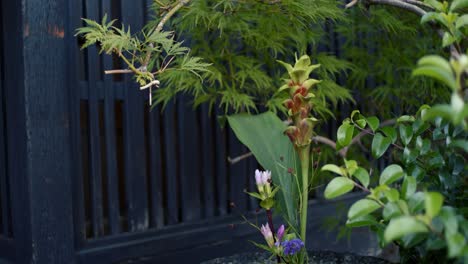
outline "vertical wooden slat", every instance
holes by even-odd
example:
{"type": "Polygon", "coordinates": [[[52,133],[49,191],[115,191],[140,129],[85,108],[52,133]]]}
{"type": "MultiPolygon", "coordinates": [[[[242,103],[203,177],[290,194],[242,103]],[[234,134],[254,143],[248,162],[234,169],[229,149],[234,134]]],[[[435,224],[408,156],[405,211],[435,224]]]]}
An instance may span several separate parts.
{"type": "Polygon", "coordinates": [[[202,160],[201,181],[203,185],[203,200],[204,216],[207,218],[214,216],[215,210],[215,199],[214,178],[217,176],[214,171],[215,165],[215,159],[214,155],[216,155],[214,146],[214,142],[215,138],[213,132],[213,126],[217,125],[209,115],[209,106],[205,104],[201,106],[200,116],[201,126],[201,146],[198,151],[201,151],[202,160]]]}
{"type": "MultiPolygon", "coordinates": [[[[223,215],[227,214],[228,197],[227,194],[228,190],[227,173],[227,164],[226,160],[227,156],[227,134],[226,132],[229,127],[222,128],[217,121],[216,123],[215,129],[216,159],[216,189],[217,199],[216,203],[218,207],[218,214],[223,215]]],[[[216,115],[222,115],[223,113],[221,109],[216,109],[216,115]]]]}
{"type": "MultiPolygon", "coordinates": [[[[115,102],[114,92],[112,82],[112,76],[108,75],[104,75],[104,110],[106,157],[107,173],[106,177],[107,191],[108,215],[109,225],[111,234],[116,234],[120,232],[120,213],[119,202],[118,179],[117,166],[116,143],[115,102]]],[[[102,4],[103,15],[107,13],[108,17],[112,16],[111,0],[103,0],[102,4]]],[[[103,61],[104,69],[112,69],[113,67],[112,56],[104,56],[103,61]]]]}
{"type": "Polygon", "coordinates": [[[164,150],[164,160],[166,184],[166,210],[167,208],[166,219],[168,224],[174,224],[179,222],[179,199],[178,195],[179,191],[177,179],[177,172],[176,151],[175,120],[176,116],[175,111],[175,103],[170,101],[164,110],[163,118],[164,150]]]}
{"type": "MultiPolygon", "coordinates": [[[[8,176],[6,172],[6,154],[5,156],[6,146],[5,130],[4,123],[5,125],[4,104],[3,80],[2,71],[3,62],[0,58],[0,214],[1,220],[0,231],[0,235],[8,236],[10,228],[9,225],[9,207],[10,201],[8,189],[8,176]]],[[[1,42],[0,45],[0,55],[3,55],[3,46],[1,42]]],[[[2,36],[0,36],[0,42],[4,41],[2,36]]]]}
{"type": "MultiPolygon", "coordinates": [[[[139,231],[147,229],[149,225],[147,186],[146,167],[146,153],[144,143],[144,100],[143,95],[146,95],[146,91],[141,92],[135,84],[133,79],[126,76],[126,82],[127,86],[125,90],[124,113],[124,129],[125,151],[125,173],[126,181],[128,214],[130,231],[139,231]]],[[[143,16],[142,6],[136,4],[132,1],[127,1],[121,0],[122,8],[125,12],[122,15],[122,21],[134,31],[136,31],[142,28],[143,16]]]]}
{"type": "MultiPolygon", "coordinates": [[[[78,247],[82,246],[86,238],[85,206],[84,201],[84,195],[82,163],[80,124],[80,89],[78,71],[79,49],[76,38],[71,34],[67,34],[67,46],[71,48],[68,54],[68,58],[70,70],[69,83],[68,83],[70,98],[69,106],[70,112],[71,140],[71,154],[73,162],[72,167],[73,201],[74,230],[77,248],[78,247]]],[[[69,19],[69,27],[66,32],[72,32],[81,25],[82,9],[82,5],[81,1],[70,1],[68,5],[69,19]]]]}
{"type": "MultiPolygon", "coordinates": [[[[89,112],[89,133],[90,151],[89,155],[90,159],[90,176],[92,204],[92,220],[93,234],[96,238],[103,234],[103,208],[102,185],[102,167],[100,143],[99,111],[98,104],[98,86],[98,78],[100,71],[98,64],[99,59],[97,49],[94,45],[88,49],[88,63],[87,67],[88,71],[88,80],[89,96],[88,100],[89,112]]],[[[99,2],[92,0],[86,0],[86,13],[88,19],[99,20],[99,2]]]]}
{"type": "Polygon", "coordinates": [[[196,123],[196,113],[189,104],[189,98],[185,96],[181,96],[178,102],[178,120],[180,161],[181,163],[180,169],[181,191],[182,213],[182,221],[190,221],[199,219],[201,214],[200,201],[200,154],[194,154],[201,151],[199,143],[198,126],[196,123]]]}
{"type": "MultiPolygon", "coordinates": [[[[245,193],[243,191],[247,186],[246,181],[246,177],[245,173],[247,169],[247,165],[245,160],[234,164],[230,164],[229,169],[229,184],[230,202],[233,202],[238,210],[242,212],[246,211],[247,201],[245,193]]],[[[236,137],[233,131],[229,128],[228,136],[229,152],[229,156],[233,158],[247,153],[247,149],[242,145],[236,137]]]]}
{"type": "Polygon", "coordinates": [[[162,156],[161,154],[162,144],[166,144],[163,140],[160,132],[161,120],[161,116],[159,107],[155,107],[148,115],[148,133],[150,162],[149,167],[149,181],[151,210],[150,219],[152,227],[163,227],[164,222],[163,195],[163,190],[164,188],[163,183],[162,156]]]}

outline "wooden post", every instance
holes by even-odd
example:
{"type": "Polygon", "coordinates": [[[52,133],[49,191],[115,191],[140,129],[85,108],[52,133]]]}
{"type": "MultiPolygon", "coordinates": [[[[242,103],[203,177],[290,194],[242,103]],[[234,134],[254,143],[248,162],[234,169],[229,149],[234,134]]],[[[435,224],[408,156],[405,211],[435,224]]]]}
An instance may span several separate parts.
{"type": "Polygon", "coordinates": [[[7,131],[9,142],[8,153],[9,163],[8,172],[11,178],[13,213],[13,235],[15,239],[16,255],[15,263],[75,263],[74,256],[71,182],[70,135],[67,82],[68,78],[66,55],[65,35],[72,32],[65,32],[67,15],[67,0],[22,0],[20,1],[3,1],[4,32],[7,36],[5,57],[6,67],[5,74],[7,121],[7,131]]]}

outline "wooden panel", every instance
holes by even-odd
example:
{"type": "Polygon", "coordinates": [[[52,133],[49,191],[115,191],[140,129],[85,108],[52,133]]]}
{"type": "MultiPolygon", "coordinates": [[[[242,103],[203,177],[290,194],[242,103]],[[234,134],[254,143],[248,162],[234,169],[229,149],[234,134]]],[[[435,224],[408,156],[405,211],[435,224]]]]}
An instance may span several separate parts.
{"type": "MultiPolygon", "coordinates": [[[[3,30],[0,34],[0,236],[10,237],[10,200],[8,186],[7,164],[6,149],[7,148],[6,144],[7,140],[5,130],[5,114],[3,82],[3,57],[3,41],[4,43],[3,34],[3,30]]],[[[0,29],[2,29],[2,15],[0,10],[0,29]]]]}
{"type": "Polygon", "coordinates": [[[69,97],[67,89],[69,72],[67,60],[68,48],[64,37],[72,32],[65,32],[65,27],[68,20],[67,0],[25,0],[20,2],[16,1],[7,1],[15,4],[16,11],[7,20],[14,29],[26,29],[17,35],[12,32],[4,32],[13,40],[17,37],[23,40],[11,47],[10,52],[20,54],[9,61],[20,60],[23,65],[18,68],[12,63],[5,75],[12,79],[7,87],[7,101],[10,106],[7,123],[9,132],[8,138],[14,138],[11,149],[24,149],[22,153],[15,150],[7,155],[11,158],[11,179],[15,178],[14,186],[18,187],[11,192],[21,197],[16,201],[15,207],[19,210],[29,211],[29,215],[21,219],[19,213],[13,221],[18,228],[28,230],[24,235],[16,233],[18,259],[13,263],[74,263],[74,247],[71,178],[70,134],[69,97]],[[24,123],[24,127],[14,125],[10,127],[13,123],[24,123]],[[29,201],[22,204],[21,199],[29,201]],[[17,24],[15,16],[20,18],[17,24]],[[17,182],[21,180],[25,178],[26,182],[17,182]]]}
{"type": "MultiPolygon", "coordinates": [[[[89,126],[89,150],[90,170],[89,168],[90,181],[92,216],[92,233],[95,238],[103,235],[103,206],[102,183],[102,168],[100,136],[98,97],[98,89],[103,87],[97,83],[100,74],[98,50],[94,45],[87,50],[88,54],[87,58],[88,60],[87,68],[89,96],[88,100],[89,126]]],[[[99,20],[99,2],[92,0],[86,0],[86,17],[95,20],[99,20]]]]}
{"type": "MultiPolygon", "coordinates": [[[[127,84],[124,105],[124,129],[125,151],[125,170],[129,224],[130,231],[139,231],[147,229],[149,225],[148,202],[147,188],[146,159],[146,152],[144,138],[144,107],[146,91],[141,92],[135,84],[133,79],[127,76],[125,79],[127,84]]],[[[126,11],[122,15],[122,22],[135,31],[141,29],[143,20],[143,14],[142,5],[137,5],[132,1],[126,1],[121,1],[122,9],[126,11]]]]}
{"type": "MultiPolygon", "coordinates": [[[[218,214],[223,215],[227,214],[228,210],[228,199],[227,192],[228,188],[227,175],[227,164],[226,160],[227,156],[227,138],[226,132],[229,127],[221,128],[218,122],[216,122],[215,130],[216,160],[215,165],[216,163],[216,191],[217,199],[216,203],[218,208],[218,214]]],[[[216,115],[223,115],[222,110],[216,108],[216,115]]]]}
{"type": "Polygon", "coordinates": [[[199,117],[201,129],[201,146],[198,150],[201,154],[202,161],[201,162],[202,167],[200,180],[203,185],[203,189],[202,193],[203,199],[204,217],[207,218],[214,216],[216,203],[215,182],[215,177],[218,177],[215,173],[215,154],[216,156],[215,147],[214,126],[217,125],[213,116],[209,116],[209,105],[202,105],[199,117]]]}
{"type": "Polygon", "coordinates": [[[177,146],[176,127],[176,121],[175,103],[170,101],[164,110],[162,126],[163,126],[163,143],[164,157],[163,161],[165,185],[165,212],[166,210],[165,219],[166,224],[175,224],[179,222],[180,197],[179,196],[178,174],[177,167],[178,167],[176,151],[177,146]]]}
{"type": "Polygon", "coordinates": [[[200,138],[197,120],[196,113],[189,104],[190,100],[187,96],[181,96],[178,101],[178,132],[180,163],[181,198],[182,206],[182,221],[185,222],[199,219],[201,215],[201,199],[200,195],[201,191],[200,162],[200,155],[202,151],[200,144],[200,138]]]}
{"type": "MultiPolygon", "coordinates": [[[[104,78],[104,113],[105,131],[106,173],[105,177],[106,181],[107,198],[107,216],[110,234],[115,234],[119,233],[121,229],[120,224],[120,217],[119,198],[117,164],[116,145],[115,98],[112,82],[112,76],[106,75],[104,78]]],[[[102,15],[107,14],[114,17],[115,16],[112,12],[111,0],[104,0],[102,3],[102,15]]],[[[104,69],[112,69],[113,65],[112,56],[103,56],[103,65],[104,69]]],[[[118,2],[112,1],[114,5],[118,2]]]]}
{"type": "MultiPolygon", "coordinates": [[[[245,160],[241,160],[243,161],[233,164],[229,164],[229,198],[231,207],[235,206],[234,210],[244,214],[247,208],[247,199],[246,195],[243,191],[247,188],[248,185],[246,181],[247,164],[245,160]]],[[[229,127],[228,134],[228,140],[229,156],[232,158],[237,157],[244,154],[248,152],[246,148],[239,141],[232,130],[229,127]]]]}
{"type": "Polygon", "coordinates": [[[147,111],[147,134],[146,136],[147,140],[149,176],[149,180],[148,184],[150,196],[150,226],[158,228],[164,226],[164,216],[165,214],[163,206],[164,191],[165,187],[163,181],[163,173],[162,148],[162,144],[166,144],[163,140],[161,133],[161,121],[162,117],[159,106],[147,111]]]}
{"type": "MultiPolygon", "coordinates": [[[[73,181],[73,207],[75,242],[78,247],[82,246],[86,238],[85,204],[83,180],[82,151],[81,146],[82,146],[80,122],[80,92],[81,88],[79,85],[78,62],[81,52],[76,38],[69,34],[66,39],[69,48],[68,57],[70,72],[68,87],[69,87],[70,100],[69,104],[70,114],[71,136],[71,155],[73,160],[71,173],[73,181]]],[[[81,1],[69,1],[68,7],[69,19],[69,27],[67,31],[70,32],[82,25],[80,20],[83,14],[81,1]]],[[[86,90],[88,88],[86,82],[86,90]]]]}

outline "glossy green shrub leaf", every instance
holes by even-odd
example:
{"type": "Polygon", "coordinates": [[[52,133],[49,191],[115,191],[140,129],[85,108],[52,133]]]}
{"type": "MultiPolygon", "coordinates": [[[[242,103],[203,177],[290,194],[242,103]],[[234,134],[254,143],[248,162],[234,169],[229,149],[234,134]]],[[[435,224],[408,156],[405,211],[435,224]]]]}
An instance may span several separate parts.
{"type": "Polygon", "coordinates": [[[410,147],[405,147],[403,153],[403,160],[405,164],[410,164],[417,160],[418,155],[418,151],[417,151],[413,149],[408,148],[410,147]]]}
{"type": "Polygon", "coordinates": [[[406,115],[404,115],[402,116],[397,119],[397,123],[412,122],[414,122],[416,119],[412,116],[406,115]]]}
{"type": "Polygon", "coordinates": [[[374,133],[377,129],[378,129],[380,125],[380,121],[377,117],[373,116],[371,117],[369,117],[366,119],[369,126],[374,133]]]}
{"type": "Polygon", "coordinates": [[[425,203],[425,194],[422,192],[416,192],[415,194],[411,195],[408,199],[408,205],[409,211],[413,214],[419,213],[424,209],[425,203]]]}
{"type": "Polygon", "coordinates": [[[411,248],[418,245],[419,244],[425,239],[427,238],[427,233],[411,233],[413,234],[404,235],[401,239],[402,243],[405,248],[411,248]]]}
{"type": "Polygon", "coordinates": [[[399,200],[399,196],[400,196],[399,192],[395,189],[392,188],[390,189],[384,193],[389,202],[395,202],[399,200]]]}
{"type": "Polygon", "coordinates": [[[450,11],[452,11],[452,12],[457,10],[460,9],[468,7],[468,0],[454,0],[450,6],[450,11]]]}
{"type": "Polygon", "coordinates": [[[297,210],[295,201],[299,199],[296,184],[293,177],[286,173],[284,168],[294,168],[299,173],[296,162],[299,160],[291,142],[283,133],[287,126],[272,112],[268,112],[258,115],[250,115],[240,114],[227,117],[230,126],[240,141],[250,149],[263,168],[271,171],[273,182],[282,187],[276,196],[278,205],[285,213],[291,223],[295,223],[297,210]],[[280,159],[284,156],[284,162],[280,159]]]}
{"type": "Polygon", "coordinates": [[[381,185],[386,184],[384,185],[389,185],[394,182],[398,180],[404,176],[404,172],[400,165],[394,164],[392,164],[385,168],[381,174],[379,181],[380,186],[381,185]]]}
{"type": "Polygon", "coordinates": [[[335,173],[339,175],[344,176],[346,175],[346,171],[342,168],[334,164],[326,164],[320,169],[323,171],[329,171],[335,173]]]}
{"type": "Polygon", "coordinates": [[[345,147],[349,145],[353,137],[354,130],[354,126],[350,124],[345,122],[338,128],[337,135],[337,140],[340,146],[345,147]]]}
{"type": "Polygon", "coordinates": [[[426,76],[431,77],[439,81],[448,86],[454,91],[456,91],[457,87],[454,76],[453,76],[452,72],[448,72],[444,69],[442,67],[432,66],[421,66],[414,70],[413,73],[414,76],[426,76]]]}
{"type": "Polygon", "coordinates": [[[385,231],[384,236],[386,242],[390,242],[401,238],[406,235],[416,233],[423,233],[428,232],[428,228],[421,222],[411,216],[400,216],[402,217],[393,218],[390,222],[385,231]]]}
{"type": "Polygon", "coordinates": [[[374,136],[371,147],[372,154],[374,158],[379,158],[385,153],[392,142],[391,138],[383,136],[381,133],[378,133],[374,136]]]}
{"type": "Polygon", "coordinates": [[[396,202],[390,202],[385,205],[385,206],[382,213],[383,217],[385,220],[389,220],[396,217],[401,216],[403,213],[396,202]]]}
{"type": "Polygon", "coordinates": [[[446,237],[448,248],[448,253],[449,257],[455,257],[460,256],[463,254],[466,243],[465,237],[462,234],[458,233],[454,233],[456,234],[449,235],[446,237]]]}
{"type": "Polygon", "coordinates": [[[458,221],[456,213],[454,208],[446,206],[444,206],[441,210],[439,216],[442,221],[444,225],[446,235],[451,235],[456,233],[458,229],[458,221]]]}
{"type": "Polygon", "coordinates": [[[362,185],[366,188],[368,187],[370,181],[370,177],[368,172],[366,169],[359,167],[358,168],[352,175],[353,177],[357,178],[362,185]]]}
{"type": "Polygon", "coordinates": [[[348,218],[350,219],[354,219],[362,216],[367,215],[377,210],[382,207],[376,202],[376,201],[368,199],[361,199],[352,205],[348,212],[348,218]]]}
{"type": "Polygon", "coordinates": [[[379,129],[388,137],[391,138],[391,142],[394,143],[396,142],[397,138],[397,133],[395,128],[393,127],[383,127],[379,129]]]}
{"type": "Polygon", "coordinates": [[[442,3],[441,3],[436,0],[424,0],[424,2],[435,8],[438,11],[444,11],[444,7],[442,3]]]}
{"type": "Polygon", "coordinates": [[[400,136],[402,141],[404,145],[408,145],[411,141],[413,134],[413,130],[411,126],[404,125],[400,125],[399,128],[400,136]]]}
{"type": "Polygon", "coordinates": [[[427,215],[431,218],[432,218],[438,215],[442,207],[444,198],[440,193],[434,192],[427,192],[425,196],[425,203],[426,215],[427,215]]]}
{"type": "Polygon", "coordinates": [[[344,177],[336,177],[328,184],[324,192],[324,195],[326,199],[332,199],[342,195],[351,191],[354,187],[354,182],[348,178],[344,177]]]}
{"type": "MultiPolygon", "coordinates": [[[[445,47],[452,45],[457,39],[457,38],[450,33],[449,32],[445,32],[442,39],[442,46],[445,47]]],[[[447,82],[446,84],[448,85],[447,82]]]]}
{"type": "Polygon", "coordinates": [[[353,228],[358,227],[369,226],[378,224],[377,220],[373,216],[369,215],[364,215],[364,216],[353,218],[355,219],[348,219],[345,226],[353,228]]]}
{"type": "Polygon", "coordinates": [[[401,194],[402,198],[406,198],[409,197],[415,193],[417,187],[417,183],[415,178],[407,175],[404,179],[401,191],[401,194]]]}
{"type": "Polygon", "coordinates": [[[426,175],[426,171],[424,169],[417,165],[415,165],[409,169],[409,175],[413,176],[416,180],[417,181],[421,181],[424,177],[426,175]]]}
{"type": "Polygon", "coordinates": [[[354,160],[346,160],[345,158],[344,162],[349,175],[353,175],[358,168],[357,162],[354,160]]]}
{"type": "Polygon", "coordinates": [[[467,25],[468,25],[468,14],[466,14],[461,16],[457,19],[456,24],[456,28],[459,29],[467,25]]]}
{"type": "Polygon", "coordinates": [[[421,120],[422,119],[417,119],[412,125],[413,132],[413,136],[418,136],[428,129],[430,126],[430,124],[421,120]]]}

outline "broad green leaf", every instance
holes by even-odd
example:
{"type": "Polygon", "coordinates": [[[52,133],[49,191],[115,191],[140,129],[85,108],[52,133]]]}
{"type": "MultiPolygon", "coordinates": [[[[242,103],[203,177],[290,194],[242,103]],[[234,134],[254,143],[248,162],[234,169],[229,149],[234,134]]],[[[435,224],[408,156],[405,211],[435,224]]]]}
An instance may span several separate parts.
{"type": "Polygon", "coordinates": [[[460,233],[456,233],[454,234],[446,236],[448,248],[448,254],[450,258],[454,257],[461,256],[463,252],[466,245],[466,241],[464,236],[460,233]]]}
{"type": "Polygon", "coordinates": [[[391,188],[393,189],[390,189],[384,193],[388,200],[388,201],[393,202],[395,202],[399,200],[399,192],[395,189],[391,188]]]}
{"type": "Polygon", "coordinates": [[[411,126],[404,125],[400,125],[399,128],[400,136],[402,141],[404,145],[408,145],[411,141],[413,134],[413,130],[411,126]]]}
{"type": "Polygon", "coordinates": [[[329,171],[338,174],[342,176],[345,176],[346,174],[343,168],[341,168],[334,164],[326,164],[320,169],[323,171],[329,171]]]}
{"type": "Polygon", "coordinates": [[[468,0],[454,0],[450,6],[450,11],[452,11],[452,12],[462,8],[468,7],[468,0]]]}
{"type": "Polygon", "coordinates": [[[397,133],[395,128],[387,126],[388,127],[384,127],[380,128],[380,132],[381,130],[387,137],[391,138],[392,143],[395,143],[397,139],[397,133]]]}
{"type": "Polygon", "coordinates": [[[440,67],[432,66],[421,66],[414,70],[413,73],[414,76],[420,76],[422,75],[431,77],[436,79],[450,87],[453,91],[457,91],[457,87],[455,79],[452,72],[448,72],[444,69],[440,67]]]}
{"type": "Polygon", "coordinates": [[[452,72],[452,69],[448,61],[444,58],[438,55],[428,55],[426,56],[425,56],[418,61],[418,65],[421,66],[436,66],[446,71],[447,72],[452,72]]]}
{"type": "Polygon", "coordinates": [[[377,210],[382,207],[376,202],[376,201],[368,199],[361,199],[352,205],[348,212],[348,218],[352,220],[358,217],[364,216],[369,214],[377,210]]]}
{"type": "Polygon", "coordinates": [[[383,136],[381,133],[377,133],[374,137],[371,147],[373,157],[376,158],[376,159],[381,157],[386,151],[392,142],[391,138],[383,136]]]}
{"type": "Polygon", "coordinates": [[[468,152],[468,141],[466,140],[455,140],[450,143],[450,147],[457,147],[462,149],[466,152],[468,152]]]}
{"type": "Polygon", "coordinates": [[[442,46],[445,47],[449,46],[455,42],[457,40],[455,36],[454,36],[448,32],[445,32],[442,39],[442,46]]]}
{"type": "Polygon", "coordinates": [[[402,116],[397,119],[397,123],[412,122],[416,121],[414,120],[416,119],[412,116],[406,115],[404,115],[402,116]]]}
{"type": "Polygon", "coordinates": [[[345,161],[345,165],[349,175],[353,175],[358,168],[357,162],[354,160],[346,160],[345,158],[344,163],[345,161]]]}
{"type": "Polygon", "coordinates": [[[468,14],[467,14],[460,16],[456,21],[456,28],[459,29],[464,26],[468,25],[468,14]]]}
{"type": "Polygon", "coordinates": [[[446,206],[444,206],[441,210],[439,216],[442,221],[444,225],[445,231],[444,231],[446,235],[451,235],[456,233],[458,229],[458,221],[456,213],[454,208],[446,206]]]}
{"type": "Polygon", "coordinates": [[[401,216],[403,213],[396,202],[390,202],[385,205],[385,206],[382,213],[383,217],[385,220],[389,220],[396,217],[401,216]]]}
{"type": "Polygon", "coordinates": [[[425,203],[426,215],[427,215],[431,218],[432,218],[438,215],[442,207],[444,198],[440,193],[434,192],[429,192],[425,194],[425,203]]]}
{"type": "Polygon", "coordinates": [[[348,178],[344,177],[336,177],[328,184],[324,192],[324,195],[326,199],[332,199],[342,195],[351,191],[354,187],[354,182],[348,178]]]}
{"type": "Polygon", "coordinates": [[[422,192],[416,192],[415,194],[411,195],[408,199],[408,206],[411,213],[415,214],[420,212],[424,209],[425,199],[425,194],[422,192]]]}
{"type": "Polygon", "coordinates": [[[421,222],[411,216],[400,216],[402,217],[395,218],[391,220],[385,231],[384,236],[386,242],[390,242],[397,239],[401,238],[406,235],[410,234],[419,233],[423,233],[428,232],[428,228],[421,222]]]}
{"type": "Polygon", "coordinates": [[[405,147],[403,153],[403,158],[404,164],[411,164],[416,160],[418,156],[418,152],[407,147],[405,147]]]}
{"type": "Polygon", "coordinates": [[[367,226],[379,224],[378,223],[374,216],[368,215],[364,215],[364,216],[353,218],[355,219],[348,219],[346,223],[346,226],[351,228],[367,226]]]}
{"type": "Polygon", "coordinates": [[[395,164],[392,164],[385,168],[381,174],[379,182],[380,185],[386,184],[384,185],[389,185],[394,182],[398,180],[402,177],[404,176],[404,172],[400,165],[395,164]]]}
{"type": "Polygon", "coordinates": [[[401,239],[402,243],[405,248],[411,248],[419,244],[424,240],[427,239],[427,233],[411,233],[413,234],[404,235],[401,239]]]}
{"type": "Polygon", "coordinates": [[[414,177],[406,175],[404,179],[401,191],[402,198],[407,199],[405,198],[409,197],[415,193],[417,186],[416,180],[414,177]]]}
{"type": "Polygon", "coordinates": [[[438,11],[444,11],[443,9],[444,7],[442,3],[437,1],[438,0],[424,0],[424,2],[432,6],[433,7],[438,11]]]}
{"type": "Polygon", "coordinates": [[[365,169],[361,167],[358,167],[356,171],[351,175],[356,178],[357,178],[362,185],[366,188],[368,187],[370,181],[370,177],[368,171],[365,169]]]}
{"type": "Polygon", "coordinates": [[[366,119],[369,126],[373,132],[374,132],[379,128],[380,122],[378,118],[374,116],[370,117],[369,117],[366,119]]]}
{"type": "Polygon", "coordinates": [[[337,135],[337,140],[339,144],[343,147],[345,147],[349,145],[353,137],[354,130],[354,126],[350,124],[345,122],[338,128],[337,135]]]}
{"type": "MultiPolygon", "coordinates": [[[[293,168],[299,175],[300,173],[297,163],[299,160],[291,142],[283,133],[287,126],[272,112],[268,112],[258,115],[250,115],[240,114],[227,117],[229,124],[239,140],[248,147],[262,167],[272,172],[272,178],[273,182],[282,187],[276,196],[278,205],[285,213],[290,223],[296,223],[296,217],[297,207],[295,201],[299,200],[296,184],[293,177],[285,171],[285,168],[293,168]]],[[[252,178],[254,173],[252,170],[252,178]]]]}

